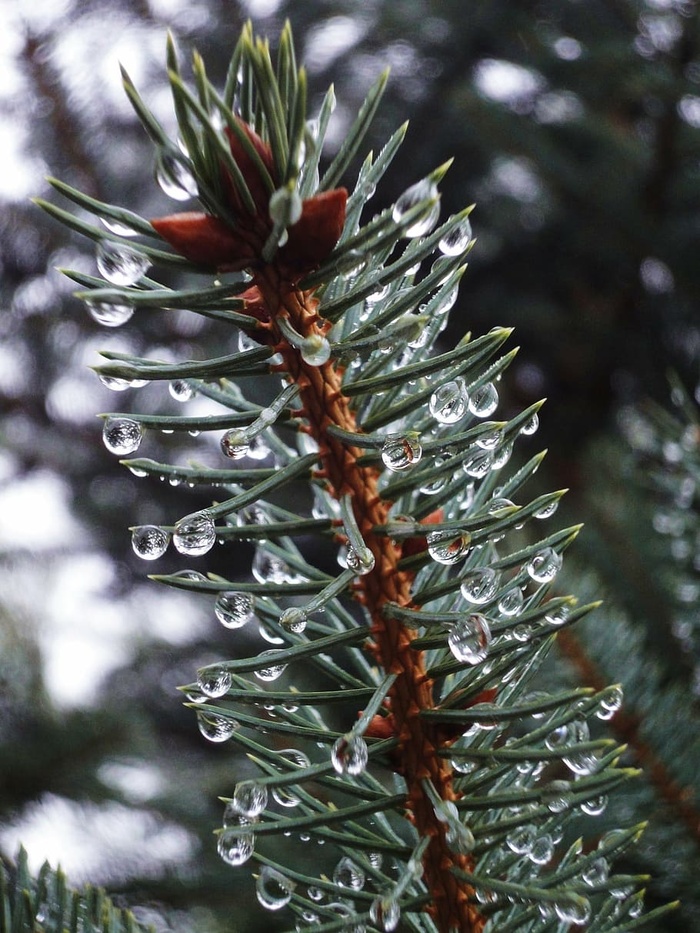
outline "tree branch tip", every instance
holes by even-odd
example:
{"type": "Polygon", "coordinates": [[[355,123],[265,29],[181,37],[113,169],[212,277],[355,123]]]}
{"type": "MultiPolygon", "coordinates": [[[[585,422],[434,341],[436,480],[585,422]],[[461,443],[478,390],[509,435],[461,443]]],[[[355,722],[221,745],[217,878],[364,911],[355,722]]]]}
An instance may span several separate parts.
{"type": "Polygon", "coordinates": [[[429,174],[428,177],[431,181],[437,184],[444,178],[454,161],[454,156],[440,165],[429,174]]]}

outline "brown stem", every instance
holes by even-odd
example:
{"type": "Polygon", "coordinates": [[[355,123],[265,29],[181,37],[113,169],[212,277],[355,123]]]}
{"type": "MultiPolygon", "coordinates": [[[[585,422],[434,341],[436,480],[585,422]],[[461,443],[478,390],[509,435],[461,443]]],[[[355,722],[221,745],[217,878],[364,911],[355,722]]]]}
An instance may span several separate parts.
{"type": "MultiPolygon", "coordinates": [[[[419,716],[422,710],[435,708],[433,682],[426,673],[424,653],[410,647],[416,634],[395,620],[385,618],[381,609],[388,602],[410,606],[412,575],[399,570],[400,548],[387,536],[373,534],[373,527],[387,523],[391,504],[378,495],[378,470],[357,463],[362,451],[341,442],[326,431],[331,424],[358,434],[354,412],[342,391],[341,374],[332,361],[317,367],[306,364],[297,350],[276,334],[286,370],[300,389],[302,408],[311,432],[318,444],[327,487],[335,498],[348,494],[352,497],[355,519],[366,543],[376,559],[373,571],[359,578],[357,595],[371,617],[371,639],[366,646],[384,671],[398,675],[387,699],[399,744],[393,764],[407,781],[407,814],[420,836],[431,840],[424,856],[424,881],[433,899],[428,909],[441,933],[458,930],[464,933],[480,933],[486,921],[474,907],[473,889],[456,879],[451,868],[474,871],[473,857],[452,852],[445,838],[446,826],[438,820],[421,782],[428,778],[443,801],[456,801],[451,764],[436,754],[441,744],[436,729],[419,716]]],[[[318,326],[317,301],[310,292],[304,292],[283,281],[274,269],[268,266],[256,275],[256,282],[273,322],[282,314],[303,337],[324,331],[318,326]]]]}

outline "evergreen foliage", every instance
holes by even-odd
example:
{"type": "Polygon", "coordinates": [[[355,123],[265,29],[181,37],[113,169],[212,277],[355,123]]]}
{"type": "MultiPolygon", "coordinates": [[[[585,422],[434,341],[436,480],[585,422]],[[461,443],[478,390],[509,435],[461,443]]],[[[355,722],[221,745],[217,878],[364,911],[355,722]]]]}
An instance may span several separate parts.
{"type": "Polygon", "coordinates": [[[131,912],[116,908],[101,889],[87,886],[82,892],[70,891],[63,872],[53,870],[45,863],[36,878],[32,877],[28,869],[26,852],[21,849],[13,866],[0,863],[0,932],[5,933],[103,933],[154,933],[154,927],[139,924],[131,912]]]}
{"type": "Polygon", "coordinates": [[[543,455],[522,456],[519,447],[537,430],[540,402],[498,421],[499,381],[513,358],[504,326],[439,353],[435,343],[445,326],[473,243],[468,208],[441,221],[439,186],[450,165],[442,164],[406,190],[391,208],[369,217],[367,205],[403,141],[405,126],[362,162],[351,194],[339,187],[355,164],[387,79],[377,80],[328,169],[319,174],[321,150],[335,99],[331,88],[314,120],[307,119],[306,80],[286,27],[275,57],[247,25],[233,54],[223,92],[210,83],[200,57],[193,59],[193,89],[184,79],[175,45],[168,44],[168,69],[180,139],[172,140],[125,73],[125,89],[157,151],[161,185],[180,201],[196,194],[203,209],[149,221],[54,180],[52,184],[79,212],[40,201],[49,214],[96,242],[101,278],[70,271],[95,319],[116,323],[149,308],[186,309],[227,326],[232,338],[216,357],[171,363],[112,351],[97,372],[111,385],[168,381],[182,399],[197,394],[211,402],[211,413],[185,417],[125,412],[104,416],[104,442],[134,474],[218,489],[213,504],[166,525],[134,527],[133,549],[148,560],[160,557],[171,542],[178,553],[194,559],[241,541],[254,542],[252,578],[232,562],[226,573],[182,569],[154,579],[210,600],[223,627],[235,631],[257,620],[271,648],[202,667],[184,692],[206,739],[237,743],[257,766],[259,776],[238,782],[224,810],[217,848],[227,864],[256,863],[258,900],[271,911],[288,907],[302,929],[455,930],[634,930],[664,914],[665,906],[643,915],[640,876],[611,873],[611,864],[639,837],[639,826],[599,834],[581,815],[601,812],[603,799],[634,773],[618,763],[623,748],[590,726],[613,717],[622,700],[619,686],[544,691],[536,678],[559,633],[566,633],[595,606],[552,589],[578,525],[556,530],[550,523],[563,492],[529,492],[543,455]],[[134,455],[149,432],[222,432],[220,463],[166,464],[134,455]],[[299,854],[298,839],[323,844],[322,858],[299,854]],[[262,463],[253,469],[238,465],[244,455],[262,463]],[[147,276],[150,266],[162,270],[161,281],[147,276]]]}

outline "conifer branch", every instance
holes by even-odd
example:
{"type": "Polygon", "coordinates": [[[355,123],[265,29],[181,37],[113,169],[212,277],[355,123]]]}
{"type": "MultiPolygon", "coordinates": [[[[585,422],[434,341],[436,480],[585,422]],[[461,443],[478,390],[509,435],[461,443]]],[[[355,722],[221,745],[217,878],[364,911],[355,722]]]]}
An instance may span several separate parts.
{"type": "Polygon", "coordinates": [[[216,846],[232,867],[258,860],[257,897],[265,909],[290,909],[319,930],[407,928],[428,933],[479,933],[574,924],[604,930],[610,918],[636,926],[642,880],[610,875],[608,862],[636,840],[637,829],[602,836],[595,852],[558,845],[571,818],[634,775],[617,764],[623,748],[590,735],[589,718],[608,718],[621,702],[617,690],[529,693],[533,678],[556,637],[596,607],[550,590],[580,526],[539,533],[535,526],[553,516],[562,490],[517,503],[544,453],[513,469],[508,464],[521,438],[536,432],[541,402],[506,419],[498,417],[498,384],[517,351],[498,355],[511,330],[501,327],[438,355],[433,347],[453,305],[473,242],[469,207],[440,223],[440,185],[449,161],[409,187],[390,209],[373,218],[362,217],[367,203],[405,137],[405,126],[396,131],[378,157],[367,156],[351,194],[341,186],[379,105],[387,74],[377,81],[321,181],[316,174],[335,95],[327,92],[316,124],[306,123],[306,73],[298,67],[289,27],[283,30],[276,59],[248,23],[240,36],[221,94],[209,83],[202,60],[195,54],[193,90],[183,80],[173,39],[167,49],[168,80],[186,154],[165,133],[126,74],[125,90],[155,147],[163,190],[198,197],[202,208],[148,221],[52,181],[57,193],[109,223],[131,223],[140,240],[123,241],[51,203],[39,202],[53,217],[98,243],[100,277],[70,273],[99,314],[186,307],[227,325],[242,343],[213,359],[166,362],[111,352],[97,371],[106,382],[176,382],[226,410],[195,416],[116,414],[104,416],[104,442],[136,474],[227,488],[209,507],[161,526],[133,526],[135,553],[156,561],[171,543],[182,556],[205,556],[217,543],[246,538],[256,544],[251,581],[189,571],[153,575],[153,580],[208,596],[223,627],[234,632],[256,618],[276,647],[206,666],[183,691],[205,739],[239,744],[259,768],[259,779],[239,782],[226,806],[216,846]],[[229,467],[169,465],[134,456],[149,430],[224,430],[219,448],[229,467]],[[307,875],[270,859],[264,841],[286,833],[301,833],[335,848],[338,858],[331,880],[322,866],[313,898],[307,875]],[[205,285],[168,289],[145,275],[152,264],[204,276],[205,285]],[[302,535],[338,551],[339,572],[320,570],[302,535]],[[267,406],[248,401],[236,380],[250,376],[271,388],[267,406]],[[340,727],[325,708],[355,702],[358,715],[340,727]],[[314,513],[289,504],[299,484],[314,498],[314,513]],[[301,668],[324,681],[312,689],[294,684],[301,668]],[[267,461],[267,466],[240,467],[244,457],[267,461]]]}

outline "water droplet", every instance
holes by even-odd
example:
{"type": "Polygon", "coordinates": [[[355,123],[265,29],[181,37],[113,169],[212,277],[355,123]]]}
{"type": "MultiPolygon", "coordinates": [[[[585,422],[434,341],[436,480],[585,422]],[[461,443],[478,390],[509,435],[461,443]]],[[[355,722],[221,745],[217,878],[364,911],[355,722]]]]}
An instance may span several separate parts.
{"type": "Polygon", "coordinates": [[[268,791],[266,786],[252,780],[237,783],[235,787],[232,802],[236,810],[245,817],[252,818],[258,817],[263,811],[267,805],[268,799],[268,791]]]}
{"type": "Polygon", "coordinates": [[[173,574],[173,577],[194,582],[205,582],[206,578],[203,574],[194,570],[187,569],[178,571],[173,574]]]}
{"type": "Polygon", "coordinates": [[[270,454],[271,450],[265,440],[262,432],[251,437],[247,455],[249,459],[256,460],[263,460],[270,454]]]}
{"type": "Polygon", "coordinates": [[[355,912],[352,906],[347,903],[338,901],[327,904],[327,910],[347,921],[342,927],[344,933],[365,933],[366,928],[363,924],[351,922],[355,920],[355,912]]]}
{"type": "Polygon", "coordinates": [[[361,194],[365,202],[371,199],[374,195],[376,191],[376,184],[370,181],[365,181],[361,188],[361,194]]]}
{"type": "Polygon", "coordinates": [[[214,609],[216,617],[223,626],[230,629],[240,628],[250,621],[254,616],[253,607],[253,599],[250,594],[242,592],[227,591],[222,593],[217,597],[214,609]]]}
{"type": "Polygon", "coordinates": [[[620,708],[624,699],[623,688],[619,685],[615,685],[609,688],[601,699],[596,715],[600,720],[610,720],[620,708]]]}
{"type": "Polygon", "coordinates": [[[633,893],[633,889],[632,885],[623,883],[621,879],[613,875],[613,878],[609,879],[609,886],[608,891],[610,896],[620,901],[624,901],[633,893]]]}
{"type": "Polygon", "coordinates": [[[551,813],[561,813],[570,807],[570,798],[571,786],[568,781],[559,780],[550,782],[544,790],[541,799],[551,813]]]}
{"type": "Polygon", "coordinates": [[[232,675],[225,668],[215,668],[210,667],[199,670],[197,678],[197,682],[200,689],[204,694],[210,698],[218,698],[226,694],[232,683],[232,675]]]}
{"type": "Polygon", "coordinates": [[[479,605],[489,602],[495,595],[498,589],[500,578],[499,573],[491,567],[487,567],[470,572],[464,577],[460,587],[462,595],[468,602],[479,605]]]}
{"type": "Polygon", "coordinates": [[[136,555],[145,560],[153,560],[157,559],[163,555],[167,549],[170,538],[169,534],[159,527],[152,525],[143,525],[133,529],[131,538],[132,548],[136,555]]]}
{"type": "Polygon", "coordinates": [[[131,419],[110,417],[105,420],[103,428],[103,440],[106,448],[112,453],[120,456],[133,453],[139,448],[144,433],[141,424],[131,419]]]}
{"type": "Polygon", "coordinates": [[[138,235],[138,231],[120,221],[105,217],[101,217],[100,220],[104,227],[110,232],[116,235],[124,237],[132,237],[138,235]]]}
{"type": "Polygon", "coordinates": [[[383,862],[383,856],[381,852],[367,852],[366,856],[368,860],[374,869],[378,871],[381,869],[383,862]]]}
{"type": "Polygon", "coordinates": [[[608,878],[609,872],[609,868],[607,860],[602,856],[595,859],[586,867],[582,873],[582,878],[585,884],[592,886],[604,885],[608,878]]]}
{"type": "Polygon", "coordinates": [[[576,894],[571,894],[561,898],[554,902],[554,910],[559,920],[565,923],[572,923],[578,925],[584,924],[589,920],[591,911],[588,899],[576,894]]]}
{"type": "Polygon", "coordinates": [[[502,443],[493,453],[493,457],[491,465],[491,469],[495,471],[503,467],[509,460],[512,455],[514,447],[513,443],[502,443]]]}
{"type": "Polygon", "coordinates": [[[365,873],[349,857],[344,857],[339,860],[333,872],[333,881],[340,886],[356,890],[361,890],[364,886],[366,879],[365,873]]]}
{"type": "Polygon", "coordinates": [[[430,398],[429,407],[430,414],[441,424],[454,424],[463,418],[468,410],[468,399],[463,380],[452,380],[437,388],[430,398]]]}
{"type": "MultiPolygon", "coordinates": [[[[445,474],[441,474],[430,481],[424,483],[419,487],[421,492],[426,495],[435,495],[441,491],[446,485],[449,477],[445,474]]],[[[436,457],[434,461],[434,466],[437,468],[441,466],[445,462],[442,458],[436,457]]]]}
{"type": "MultiPolygon", "coordinates": [[[[434,337],[434,333],[429,326],[425,326],[420,328],[417,334],[413,335],[407,342],[407,347],[413,350],[420,349],[429,345],[434,337]]],[[[420,305],[418,311],[422,314],[425,308],[425,305],[420,305]]],[[[411,362],[408,358],[406,362],[411,362]]]]}
{"type": "Polygon", "coordinates": [[[401,222],[407,212],[423,201],[434,200],[435,204],[427,205],[422,215],[405,231],[403,235],[410,238],[426,235],[434,227],[439,215],[439,194],[436,184],[428,179],[424,179],[409,187],[398,199],[393,207],[392,216],[395,223],[401,222]]]}
{"type": "Polygon", "coordinates": [[[381,458],[384,464],[390,471],[395,472],[403,471],[418,463],[422,456],[422,447],[417,437],[410,435],[393,434],[388,436],[381,449],[381,458]]]}
{"type": "Polygon", "coordinates": [[[520,429],[520,433],[527,436],[534,435],[538,429],[539,425],[539,417],[537,412],[533,412],[531,416],[525,421],[520,429]]]}
{"type": "Polygon", "coordinates": [[[586,752],[579,752],[575,754],[570,754],[563,758],[564,762],[574,774],[581,776],[591,775],[597,772],[600,767],[601,762],[597,755],[591,750],[586,752]]]}
{"type": "Polygon", "coordinates": [[[219,836],[217,844],[217,849],[219,854],[223,861],[232,866],[237,867],[243,864],[250,859],[254,851],[254,833],[240,835],[233,831],[224,829],[219,836]]]}
{"type": "Polygon", "coordinates": [[[263,623],[259,623],[258,630],[261,637],[269,643],[278,646],[284,644],[284,639],[275,633],[267,626],[263,623]]]}
{"type": "Polygon", "coordinates": [[[371,307],[372,307],[385,299],[389,293],[390,288],[388,284],[378,285],[376,290],[366,298],[366,304],[371,307]]]}
{"type": "Polygon", "coordinates": [[[273,799],[281,806],[287,808],[294,808],[300,803],[300,799],[289,786],[283,786],[279,787],[273,787],[272,792],[273,799]]]}
{"type": "Polygon", "coordinates": [[[303,340],[300,347],[300,353],[303,360],[309,365],[317,367],[326,363],[330,357],[331,351],[330,344],[326,337],[316,334],[308,337],[303,340]]]}
{"type": "MultiPolygon", "coordinates": [[[[275,681],[282,675],[287,665],[283,663],[272,663],[264,667],[254,671],[256,677],[260,680],[267,682],[275,681]]],[[[271,656],[279,657],[279,653],[275,650],[267,650],[260,653],[257,657],[261,658],[271,656]]]]}
{"type": "Polygon", "coordinates": [[[262,525],[271,521],[269,514],[263,506],[256,504],[244,507],[236,513],[237,524],[242,527],[246,525],[262,525]]]}
{"type": "Polygon", "coordinates": [[[215,714],[199,711],[197,714],[198,727],[201,734],[208,740],[215,743],[221,743],[226,741],[231,737],[239,724],[235,720],[215,714]]]}
{"type": "Polygon", "coordinates": [[[400,908],[398,903],[393,897],[389,896],[385,897],[377,896],[372,903],[370,907],[370,917],[374,925],[386,933],[390,933],[395,930],[398,925],[400,917],[400,908]]]}
{"type": "Polygon", "coordinates": [[[157,156],[155,176],[158,184],[166,195],[177,201],[184,201],[197,196],[198,188],[194,176],[184,163],[170,153],[162,150],[157,156]]]}
{"type": "Polygon", "coordinates": [[[100,382],[107,388],[112,391],[124,391],[132,387],[132,384],[130,380],[107,376],[103,375],[99,375],[100,382]]]}
{"type": "Polygon", "coordinates": [[[340,774],[359,775],[365,770],[368,760],[368,748],[363,738],[350,733],[338,738],[334,744],[331,753],[331,761],[336,772],[340,774]]]}
{"type": "Polygon", "coordinates": [[[99,273],[110,283],[121,287],[133,285],[140,280],[150,265],[150,260],[140,252],[128,246],[110,241],[105,240],[98,243],[96,253],[96,260],[99,273]]]}
{"type": "Polygon", "coordinates": [[[555,501],[547,503],[547,504],[533,513],[535,518],[541,520],[549,518],[557,511],[558,505],[558,500],[553,500],[555,501]]]}
{"type": "Polygon", "coordinates": [[[447,256],[456,256],[461,254],[470,242],[472,235],[472,228],[468,217],[465,217],[447,233],[443,236],[438,245],[441,252],[447,256]]]}
{"type": "Polygon", "coordinates": [[[495,424],[492,422],[490,423],[484,423],[483,427],[489,427],[484,433],[479,435],[475,440],[475,444],[479,447],[485,450],[495,450],[503,440],[503,429],[497,425],[491,427],[488,426],[495,424]]]}
{"type": "Polygon", "coordinates": [[[250,443],[250,438],[245,429],[235,428],[226,432],[222,437],[220,443],[221,449],[225,456],[231,459],[236,460],[241,459],[248,454],[250,443]]]}
{"type": "Polygon", "coordinates": [[[308,616],[306,611],[299,607],[290,607],[281,614],[279,620],[279,624],[288,631],[297,634],[301,634],[306,628],[308,620],[308,616]]]}
{"type": "Polygon", "coordinates": [[[555,578],[562,564],[562,557],[551,547],[546,547],[534,555],[527,565],[527,571],[532,580],[539,583],[549,583],[555,578]]]}
{"type": "Polygon", "coordinates": [[[432,559],[439,563],[450,565],[455,563],[466,557],[471,543],[471,535],[466,532],[461,533],[448,530],[430,532],[427,536],[428,552],[432,559]]]}
{"type": "Polygon", "coordinates": [[[475,770],[476,766],[475,762],[466,759],[456,758],[451,760],[452,769],[462,774],[468,774],[475,770]]]}
{"type": "MultiPolygon", "coordinates": [[[[509,499],[504,497],[494,496],[487,504],[486,510],[488,514],[497,517],[503,517],[511,513],[514,507],[514,503],[509,499]]],[[[521,525],[516,527],[523,527],[521,525]]]]}
{"type": "Polygon", "coordinates": [[[473,415],[479,418],[483,418],[491,416],[497,408],[499,400],[498,392],[494,384],[490,382],[482,385],[472,391],[469,396],[468,408],[473,415]]]}
{"type": "Polygon", "coordinates": [[[261,583],[270,583],[277,584],[289,582],[290,578],[290,569],[286,562],[279,557],[271,554],[261,546],[257,546],[252,563],[252,572],[257,581],[261,583]]]}
{"type": "Polygon", "coordinates": [[[477,664],[486,658],[492,637],[487,620],[481,613],[475,613],[458,621],[450,632],[448,638],[448,646],[457,660],[473,665],[477,664]]]}
{"type": "Polygon", "coordinates": [[[548,863],[551,859],[554,853],[554,845],[551,836],[547,834],[544,834],[535,840],[527,855],[530,861],[538,865],[543,865],[548,863]]]}
{"type": "Polygon", "coordinates": [[[133,315],[135,310],[133,305],[122,303],[99,302],[86,300],[85,305],[90,316],[94,320],[99,324],[106,327],[117,327],[122,325],[128,321],[133,315]]]}
{"type": "Polygon", "coordinates": [[[278,755],[286,759],[291,763],[295,765],[299,768],[308,768],[310,765],[310,758],[304,753],[295,748],[286,748],[279,751],[278,755]]]}
{"type": "Polygon", "coordinates": [[[359,575],[365,575],[369,573],[374,569],[375,563],[375,557],[371,550],[366,546],[358,550],[351,547],[347,547],[346,558],[346,566],[359,575]]]}
{"type": "Polygon", "coordinates": [[[561,749],[566,746],[569,738],[569,726],[565,724],[566,725],[561,725],[552,730],[545,739],[545,746],[552,751],[561,749]]]}
{"type": "Polygon", "coordinates": [[[294,882],[272,867],[265,865],[261,870],[256,881],[256,896],[263,908],[273,911],[279,910],[286,906],[291,899],[293,891],[296,886],[294,882]]]}
{"type": "Polygon", "coordinates": [[[174,400],[183,403],[190,400],[195,394],[194,388],[185,380],[174,380],[169,383],[169,393],[174,400]]]}
{"type": "Polygon", "coordinates": [[[498,609],[501,614],[508,617],[516,616],[522,608],[524,603],[524,596],[522,591],[519,586],[514,586],[503,594],[498,603],[498,609]]]}
{"type": "Polygon", "coordinates": [[[314,885],[310,885],[307,890],[307,892],[309,899],[315,902],[320,902],[325,898],[325,894],[323,890],[314,885]]]}
{"type": "Polygon", "coordinates": [[[599,816],[605,811],[608,801],[607,795],[603,794],[580,803],[580,808],[585,814],[592,816],[599,816]]]}
{"type": "Polygon", "coordinates": [[[566,604],[560,604],[548,609],[545,613],[545,621],[552,626],[558,627],[564,624],[567,620],[570,614],[570,606],[566,604]]]}
{"type": "Polygon", "coordinates": [[[177,551],[182,554],[192,556],[199,556],[209,552],[216,542],[216,532],[213,519],[207,511],[202,511],[184,517],[176,523],[173,535],[173,542],[177,551]]]}
{"type": "Polygon", "coordinates": [[[516,854],[522,855],[528,853],[531,849],[535,841],[535,828],[532,826],[519,826],[507,835],[506,842],[509,849],[516,854]]]}
{"type": "MultiPolygon", "coordinates": [[[[481,888],[476,888],[475,891],[476,900],[480,903],[485,904],[494,903],[497,899],[497,895],[494,891],[481,888]]],[[[496,933],[492,929],[489,933],[496,933]]]]}
{"type": "Polygon", "coordinates": [[[474,850],[475,843],[475,839],[471,830],[466,826],[459,822],[457,813],[455,815],[455,821],[451,823],[448,830],[445,835],[445,840],[452,851],[462,854],[466,854],[474,850]]]}
{"type": "Polygon", "coordinates": [[[533,630],[532,626],[525,624],[520,624],[512,627],[509,631],[509,633],[514,640],[523,643],[527,642],[531,637],[533,630]]]}
{"type": "Polygon", "coordinates": [[[437,316],[446,315],[452,308],[456,302],[458,295],[458,284],[456,283],[450,286],[442,288],[431,305],[432,313],[437,316]]]}
{"type": "Polygon", "coordinates": [[[468,449],[467,454],[462,462],[463,469],[466,474],[475,478],[483,478],[491,470],[493,463],[493,452],[475,446],[468,449]]]}

